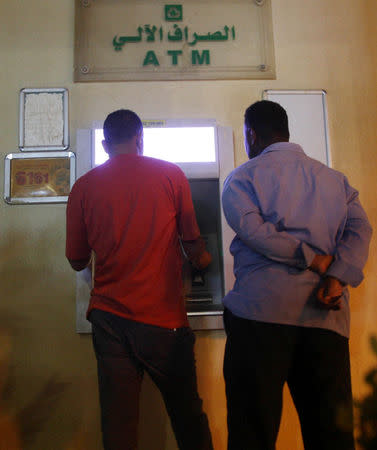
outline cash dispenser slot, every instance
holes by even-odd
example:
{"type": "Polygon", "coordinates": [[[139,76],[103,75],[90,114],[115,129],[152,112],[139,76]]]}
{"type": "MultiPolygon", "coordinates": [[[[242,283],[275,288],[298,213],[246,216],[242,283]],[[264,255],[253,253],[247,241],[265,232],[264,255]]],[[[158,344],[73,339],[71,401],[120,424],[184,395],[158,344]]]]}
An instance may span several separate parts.
{"type": "Polygon", "coordinates": [[[197,270],[188,265],[184,269],[184,280],[186,305],[189,315],[201,312],[212,312],[222,310],[223,284],[223,271],[221,253],[222,244],[221,237],[221,216],[219,192],[219,179],[189,179],[193,202],[199,227],[206,244],[207,249],[210,253],[212,257],[212,261],[208,268],[202,271],[197,270]]]}

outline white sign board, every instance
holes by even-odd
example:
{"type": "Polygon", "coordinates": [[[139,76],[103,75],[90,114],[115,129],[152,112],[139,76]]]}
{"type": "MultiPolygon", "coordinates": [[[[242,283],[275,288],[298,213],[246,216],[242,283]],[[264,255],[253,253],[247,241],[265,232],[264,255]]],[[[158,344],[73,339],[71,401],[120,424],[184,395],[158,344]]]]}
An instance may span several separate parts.
{"type": "Polygon", "coordinates": [[[327,115],[326,92],[322,90],[266,90],[263,94],[264,99],[273,101],[278,103],[287,111],[290,134],[290,141],[301,145],[306,154],[311,157],[318,160],[331,167],[331,160],[329,144],[327,115]]]}

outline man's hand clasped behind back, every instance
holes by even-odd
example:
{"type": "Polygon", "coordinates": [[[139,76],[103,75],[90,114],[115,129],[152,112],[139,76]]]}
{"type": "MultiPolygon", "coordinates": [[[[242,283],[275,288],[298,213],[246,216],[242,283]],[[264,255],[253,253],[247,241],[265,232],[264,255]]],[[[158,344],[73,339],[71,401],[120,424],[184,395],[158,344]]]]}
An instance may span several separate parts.
{"type": "Polygon", "coordinates": [[[332,255],[321,255],[317,254],[310,265],[309,269],[319,274],[322,278],[316,293],[316,298],[325,309],[339,310],[341,307],[341,298],[343,291],[343,284],[336,278],[331,276],[327,276],[326,273],[334,258],[332,255]]]}

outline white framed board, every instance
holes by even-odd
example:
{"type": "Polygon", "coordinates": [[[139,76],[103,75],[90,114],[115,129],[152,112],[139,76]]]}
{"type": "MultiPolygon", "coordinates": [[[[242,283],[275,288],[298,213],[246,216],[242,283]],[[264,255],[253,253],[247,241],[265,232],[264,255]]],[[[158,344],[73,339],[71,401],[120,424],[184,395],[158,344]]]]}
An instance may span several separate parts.
{"type": "Polygon", "coordinates": [[[331,157],[329,141],[327,108],[326,97],[326,91],[322,90],[265,90],[263,93],[263,99],[273,101],[278,103],[287,111],[290,134],[290,141],[301,145],[307,155],[331,167],[331,157]]]}
{"type": "Polygon", "coordinates": [[[31,89],[25,88],[20,91],[20,101],[19,106],[20,110],[19,119],[19,149],[24,152],[47,151],[64,151],[68,149],[69,145],[68,122],[68,90],[65,88],[35,88],[31,89]]]}

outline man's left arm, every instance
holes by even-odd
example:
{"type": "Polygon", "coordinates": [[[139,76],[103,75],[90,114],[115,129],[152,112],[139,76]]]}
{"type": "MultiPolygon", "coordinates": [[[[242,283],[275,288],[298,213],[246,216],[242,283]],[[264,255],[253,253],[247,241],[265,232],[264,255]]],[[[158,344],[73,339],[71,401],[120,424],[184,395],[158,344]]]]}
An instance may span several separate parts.
{"type": "Polygon", "coordinates": [[[310,268],[316,256],[315,252],[310,246],[284,231],[278,231],[273,223],[265,221],[261,214],[256,196],[253,188],[251,184],[244,180],[230,178],[225,181],[222,197],[223,208],[226,219],[231,227],[245,244],[253,250],[272,260],[301,269],[305,269],[310,268]]]}
{"type": "Polygon", "coordinates": [[[200,235],[200,231],[197,223],[196,216],[192,200],[190,187],[187,179],[183,172],[179,170],[177,174],[176,207],[177,213],[177,223],[179,236],[185,253],[188,259],[197,270],[203,270],[210,264],[212,259],[206,248],[205,242],[200,235]]]}
{"type": "Polygon", "coordinates": [[[347,218],[343,233],[337,245],[334,260],[326,273],[326,275],[336,278],[345,285],[349,285],[356,288],[363,280],[363,269],[368,258],[369,246],[372,234],[372,228],[369,222],[366,214],[359,200],[357,191],[348,184],[345,179],[347,199],[347,218]]]}
{"type": "Polygon", "coordinates": [[[84,218],[84,211],[83,211],[81,194],[76,182],[69,196],[66,213],[66,256],[72,268],[76,271],[80,271],[87,267],[91,259],[91,249],[88,243],[88,238],[84,218]]]}
{"type": "Polygon", "coordinates": [[[344,229],[337,245],[335,256],[332,263],[326,272],[326,276],[322,279],[316,294],[317,298],[324,308],[337,310],[342,308],[342,298],[344,286],[349,284],[354,287],[360,284],[363,279],[363,269],[367,259],[372,230],[366,214],[359,201],[357,191],[348,185],[347,179],[345,181],[347,199],[347,217],[344,229]]]}

